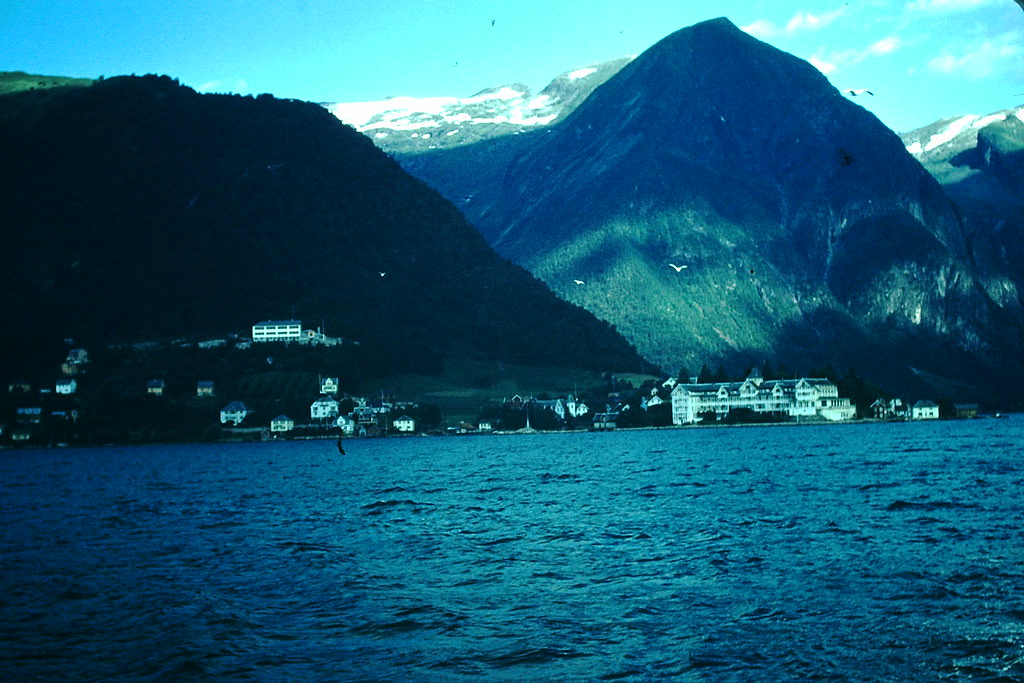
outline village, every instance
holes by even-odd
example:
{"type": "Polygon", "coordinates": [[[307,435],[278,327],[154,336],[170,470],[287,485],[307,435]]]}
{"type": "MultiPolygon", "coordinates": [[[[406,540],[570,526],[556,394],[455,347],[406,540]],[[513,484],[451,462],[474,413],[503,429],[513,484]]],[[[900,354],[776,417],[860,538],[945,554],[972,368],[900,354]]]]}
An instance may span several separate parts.
{"type": "MultiPolygon", "coordinates": [[[[499,396],[481,406],[475,419],[446,423],[437,407],[381,392],[378,396],[355,396],[343,391],[339,377],[323,373],[299,391],[309,396],[301,410],[271,414],[253,408],[243,396],[222,396],[213,379],[195,379],[190,403],[202,407],[211,424],[202,429],[203,438],[219,440],[405,436],[421,434],[456,435],[580,429],[603,430],[637,427],[675,427],[716,424],[762,423],[847,422],[857,419],[898,420],[929,420],[944,417],[975,417],[978,409],[975,404],[956,404],[942,416],[938,404],[930,400],[907,402],[897,397],[877,397],[871,405],[858,407],[849,397],[840,396],[837,383],[822,377],[765,379],[756,367],[741,381],[699,381],[699,377],[648,379],[638,387],[611,378],[608,386],[582,396],[577,392],[553,397],[547,394],[499,396]]],[[[88,420],[75,400],[82,382],[89,381],[90,355],[85,348],[71,347],[61,363],[59,376],[52,386],[36,386],[24,379],[8,382],[7,414],[0,416],[0,445],[45,445],[64,442],[62,436],[84,430],[88,420]]],[[[245,350],[276,344],[331,347],[356,343],[306,328],[297,319],[254,323],[250,336],[180,343],[201,351],[228,347],[245,350]]],[[[170,378],[155,377],[146,379],[140,391],[151,412],[158,412],[170,378]]]]}

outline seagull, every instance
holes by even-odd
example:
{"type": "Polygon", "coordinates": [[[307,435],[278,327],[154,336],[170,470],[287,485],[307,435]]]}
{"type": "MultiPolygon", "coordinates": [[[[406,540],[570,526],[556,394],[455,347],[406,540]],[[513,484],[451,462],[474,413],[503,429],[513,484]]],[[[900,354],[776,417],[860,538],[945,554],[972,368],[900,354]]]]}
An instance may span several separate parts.
{"type": "Polygon", "coordinates": [[[384,271],[380,271],[379,274],[379,276],[383,278],[384,277],[386,276],[386,272],[384,271]]]}
{"type": "Polygon", "coordinates": [[[674,269],[677,273],[684,269],[688,268],[688,265],[684,264],[685,265],[677,265],[673,263],[669,263],[668,265],[674,269]]]}
{"type": "Polygon", "coordinates": [[[873,92],[867,89],[848,89],[846,92],[851,96],[866,95],[864,94],[873,96],[874,94],[873,92]]]}
{"type": "Polygon", "coordinates": [[[586,283],[584,281],[579,279],[575,279],[574,282],[577,285],[582,285],[586,283]]]}

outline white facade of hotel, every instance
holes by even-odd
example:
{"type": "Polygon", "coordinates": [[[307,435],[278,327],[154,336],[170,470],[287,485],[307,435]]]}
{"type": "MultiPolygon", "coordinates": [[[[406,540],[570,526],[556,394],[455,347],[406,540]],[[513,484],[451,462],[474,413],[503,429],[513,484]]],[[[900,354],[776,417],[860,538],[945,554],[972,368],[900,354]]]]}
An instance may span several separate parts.
{"type": "Polygon", "coordinates": [[[724,418],[732,409],[743,408],[759,413],[785,414],[793,418],[821,419],[832,421],[848,420],[855,418],[856,410],[848,398],[839,397],[837,386],[827,379],[810,378],[764,381],[760,376],[752,375],[742,382],[691,384],[677,384],[672,392],[672,418],[675,425],[698,423],[704,413],[714,412],[719,419],[724,418]]]}
{"type": "Polygon", "coordinates": [[[265,321],[252,325],[252,342],[291,341],[298,341],[302,336],[302,329],[301,321],[290,320],[286,321],[265,321]]]}

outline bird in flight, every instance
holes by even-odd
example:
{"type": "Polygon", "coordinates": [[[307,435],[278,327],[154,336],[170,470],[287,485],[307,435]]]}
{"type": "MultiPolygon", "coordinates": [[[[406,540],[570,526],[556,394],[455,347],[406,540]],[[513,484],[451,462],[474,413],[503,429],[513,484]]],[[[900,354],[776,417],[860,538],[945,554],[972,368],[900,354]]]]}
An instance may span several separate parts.
{"type": "Polygon", "coordinates": [[[869,95],[873,96],[874,94],[873,92],[867,89],[849,89],[845,92],[852,96],[865,95],[869,95]]]}
{"type": "Polygon", "coordinates": [[[579,279],[575,279],[574,282],[577,285],[582,285],[586,283],[584,281],[579,279]]]}
{"type": "Polygon", "coordinates": [[[677,265],[673,263],[671,263],[667,264],[674,269],[677,273],[684,269],[688,268],[688,265],[684,264],[685,265],[677,265]]]}

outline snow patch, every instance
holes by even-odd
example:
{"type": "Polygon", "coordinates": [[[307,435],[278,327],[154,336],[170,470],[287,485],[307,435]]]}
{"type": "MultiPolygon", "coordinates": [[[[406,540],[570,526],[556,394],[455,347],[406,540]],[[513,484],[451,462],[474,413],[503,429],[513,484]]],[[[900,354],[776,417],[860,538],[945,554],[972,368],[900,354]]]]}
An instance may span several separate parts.
{"type": "MultiPolygon", "coordinates": [[[[1007,114],[1003,112],[984,116],[966,115],[955,119],[940,131],[930,136],[924,144],[920,141],[916,141],[905,147],[910,154],[918,155],[933,150],[952,141],[960,135],[981,129],[990,124],[1007,119],[1007,114]]],[[[1013,112],[1024,122],[1024,109],[1013,112]]]]}
{"type": "Polygon", "coordinates": [[[581,79],[596,73],[597,69],[592,67],[585,67],[573,71],[568,74],[568,79],[572,81],[581,79]]]}
{"type": "MultiPolygon", "coordinates": [[[[383,129],[398,131],[416,131],[450,125],[507,124],[526,126],[544,126],[557,119],[557,111],[551,113],[557,104],[548,94],[530,98],[531,94],[507,85],[466,98],[446,97],[394,97],[383,100],[348,103],[337,103],[325,105],[328,110],[340,120],[362,132],[383,129]]],[[[428,137],[428,133],[417,137],[428,137]]]]}

